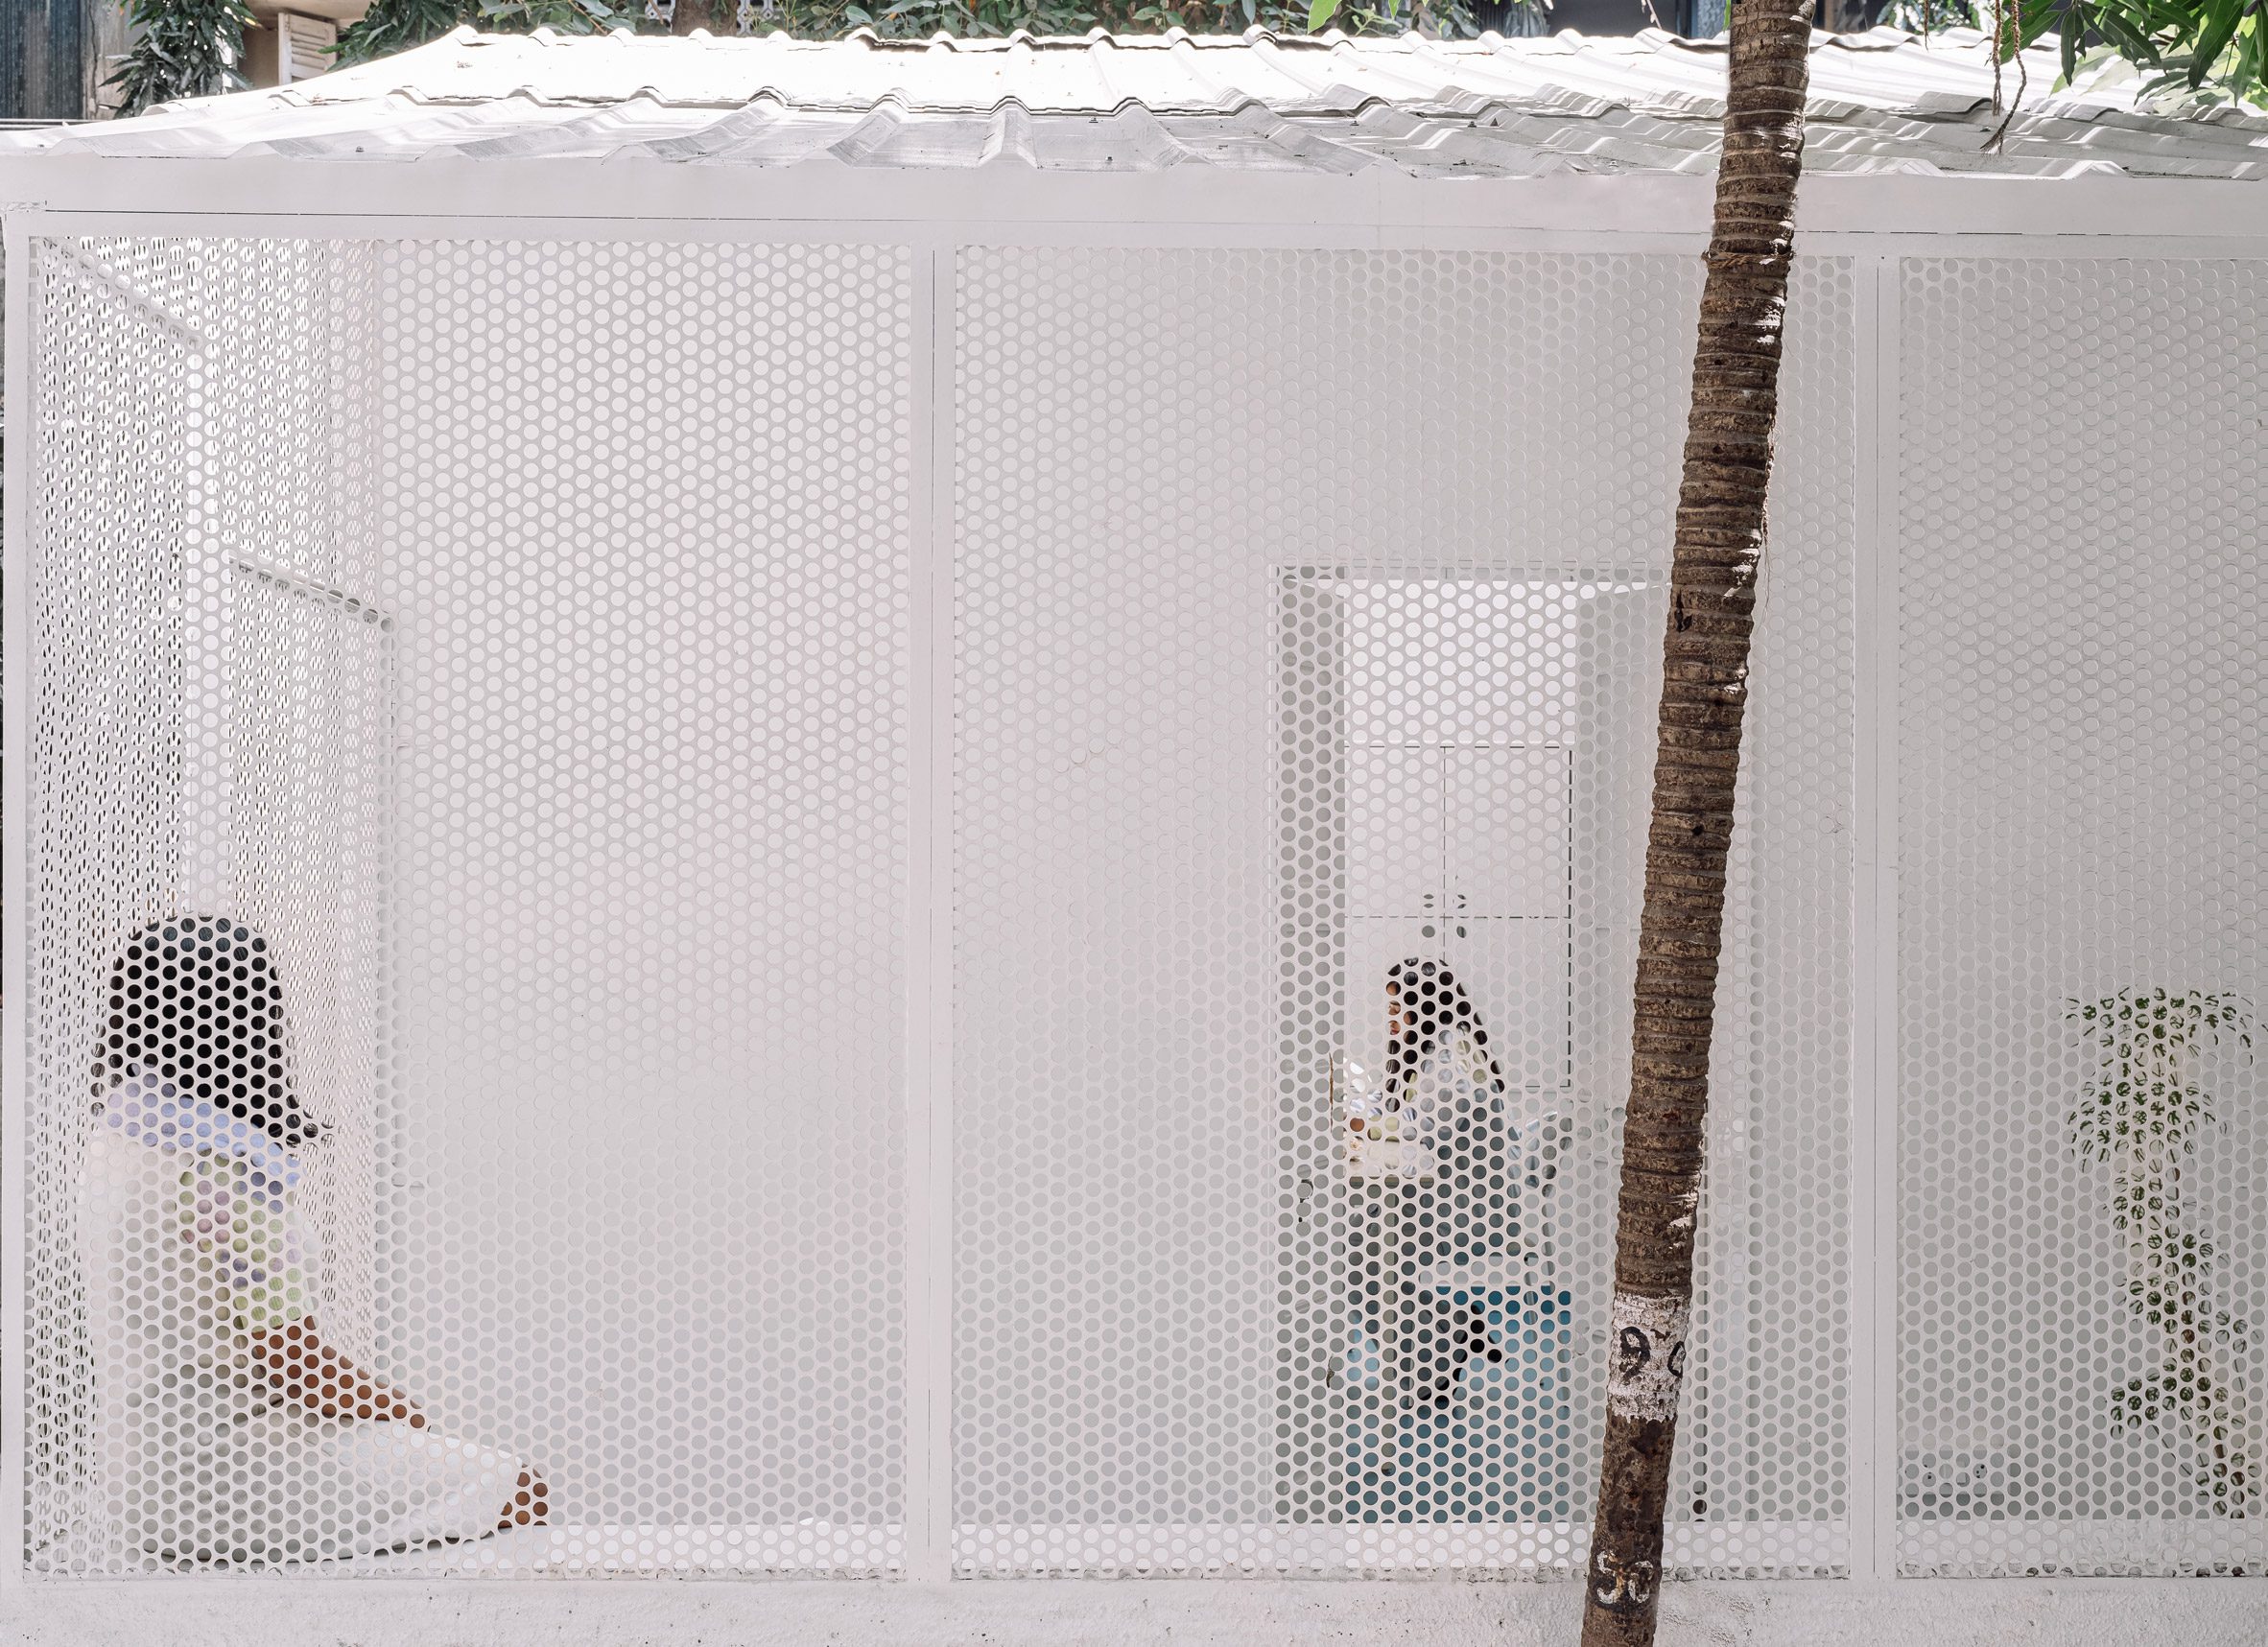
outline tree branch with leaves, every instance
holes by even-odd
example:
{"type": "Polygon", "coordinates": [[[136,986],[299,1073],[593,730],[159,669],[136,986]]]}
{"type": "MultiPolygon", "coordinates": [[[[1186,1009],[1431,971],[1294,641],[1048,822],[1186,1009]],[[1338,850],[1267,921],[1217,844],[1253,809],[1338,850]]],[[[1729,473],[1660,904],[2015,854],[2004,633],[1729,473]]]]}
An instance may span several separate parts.
{"type": "Polygon", "coordinates": [[[2142,88],[2145,99],[2176,103],[2192,94],[2222,95],[2268,106],[2268,0],[2025,0],[2019,22],[2018,0],[2009,0],[2009,23],[1998,31],[2002,60],[2051,32],[2058,35],[2064,82],[2070,82],[2084,70],[2119,59],[2152,75],[2142,88]]]}
{"type": "Polygon", "coordinates": [[[2051,35],[2056,37],[2064,86],[2113,62],[2123,61],[2148,76],[2140,91],[2146,103],[2172,107],[2200,97],[2233,99],[2268,106],[2268,0],[1900,0],[1884,13],[1884,22],[1925,35],[1954,28],[1974,28],[1992,38],[1996,61],[2009,63],[2051,35]]]}

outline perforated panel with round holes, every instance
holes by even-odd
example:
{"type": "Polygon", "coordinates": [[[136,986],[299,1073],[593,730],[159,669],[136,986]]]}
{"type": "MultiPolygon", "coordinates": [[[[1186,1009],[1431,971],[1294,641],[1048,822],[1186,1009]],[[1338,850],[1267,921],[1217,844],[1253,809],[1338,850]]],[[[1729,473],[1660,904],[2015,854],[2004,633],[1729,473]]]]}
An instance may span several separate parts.
{"type": "MultiPolygon", "coordinates": [[[[918,443],[910,253],[891,248],[503,242],[51,242],[38,252],[30,1101],[32,1561],[45,1570],[894,1571],[905,1558],[907,1413],[933,1396],[905,1353],[908,1062],[907,864],[933,852],[948,874],[950,1045],[950,1494],[957,1572],[1566,1570],[1578,1561],[1595,1461],[1597,1371],[1663,587],[1695,271],[1676,258],[980,250],[957,255],[938,369],[952,391],[947,718],[908,716],[918,443]],[[219,934],[258,954],[303,1134],[279,1136],[140,1048],[162,1029],[215,1045],[215,1006],[113,988],[113,976],[183,974],[219,934]],[[951,771],[943,837],[908,836],[924,772],[951,771]],[[273,1335],[320,1342],[311,1420],[273,1335]],[[488,1537],[481,1520],[540,1483],[544,1524],[488,1537]],[[651,294],[696,291],[729,326],[697,333],[651,294]],[[259,1297],[215,1290],[240,1234],[259,1297]],[[1146,318],[1201,290],[1169,334],[1146,318]]],[[[1849,942],[1851,316],[1847,270],[1814,262],[1800,282],[1778,520],[1728,977],[1692,1398],[1672,1558],[1690,1571],[1833,1570],[1840,1551],[1849,942]]]]}
{"type": "MultiPolygon", "coordinates": [[[[1683,259],[1004,249],[958,260],[955,819],[955,1565],[960,1573],[1563,1571],[1579,1563],[1596,1468],[1598,1373],[1667,549],[1696,271],[1683,259]],[[1395,1062],[1388,1015],[1423,1023],[1395,1062]]],[[[1677,1563],[1708,1571],[1830,1570],[1840,1565],[1850,974],[1852,316],[1847,270],[1807,265],[1789,369],[1789,451],[1757,695],[1769,751],[1751,788],[1727,990],[1690,1449],[1678,1494],[1677,1563]]]]}
{"type": "Polygon", "coordinates": [[[2268,393],[2257,328],[2195,347],[2197,317],[2259,314],[2268,275],[2260,264],[2051,260],[1970,263],[1930,260],[1902,271],[1900,666],[1899,1135],[1901,1567],[1922,1573],[2260,1571],[2263,1561],[2263,1330],[2268,1329],[2263,1079],[2246,1048],[2268,958],[2268,883],[2260,842],[2263,596],[2257,448],[2268,393]],[[2080,392],[2067,355],[2038,348],[2037,318],[2084,317],[2089,375],[2116,392],[2080,392]]]}
{"type": "Polygon", "coordinates": [[[49,242],[36,250],[31,926],[31,1562],[48,1571],[889,1572],[904,1563],[904,1147],[910,385],[910,255],[900,248],[497,242],[49,242]],[[289,1099],[306,1125],[235,1115],[247,1091],[289,1099]],[[254,1008],[280,1025],[280,1065],[231,1016],[254,1008]],[[720,323],[689,330],[672,294],[694,293],[720,323]],[[236,998],[182,992],[219,965],[236,998]],[[544,1524],[491,1533],[536,1496],[544,1524]]]}

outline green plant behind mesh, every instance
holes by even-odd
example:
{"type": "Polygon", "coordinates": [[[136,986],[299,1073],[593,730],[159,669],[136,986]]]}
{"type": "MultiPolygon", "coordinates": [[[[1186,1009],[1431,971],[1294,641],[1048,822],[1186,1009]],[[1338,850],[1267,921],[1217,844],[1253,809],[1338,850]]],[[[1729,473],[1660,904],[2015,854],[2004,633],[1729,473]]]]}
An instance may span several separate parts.
{"type": "Polygon", "coordinates": [[[2186,1225],[2181,1198],[2183,1167],[2196,1154],[2203,1129],[2217,1118],[2200,1072],[2202,1055],[2214,1047],[2251,1056],[2253,1022],[2250,1002],[2237,995],[2158,988],[2067,1003],[2066,1020],[2075,1024],[2096,1061],[2067,1121],[2071,1141],[2081,1159],[2111,1169],[2110,1219],[2126,1245],[2128,1306],[2163,1340],[2162,1364],[2114,1392],[2112,1420],[2121,1427],[2186,1427],[2197,1443],[2206,1494],[2216,1516],[2249,1515],[2259,1491],[2256,1427],[2238,1370],[2250,1332],[2245,1323],[2215,1303],[2215,1248],[2186,1225]]]}

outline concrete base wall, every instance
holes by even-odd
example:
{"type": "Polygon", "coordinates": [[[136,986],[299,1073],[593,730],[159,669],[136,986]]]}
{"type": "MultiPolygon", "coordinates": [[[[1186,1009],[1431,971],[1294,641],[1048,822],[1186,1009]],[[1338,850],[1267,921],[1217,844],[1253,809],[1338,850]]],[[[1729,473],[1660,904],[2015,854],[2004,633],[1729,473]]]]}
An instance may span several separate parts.
{"type": "MultiPolygon", "coordinates": [[[[1573,1586],[1415,1583],[987,1582],[943,1585],[586,1582],[412,1584],[393,1581],[221,1581],[42,1585],[0,1593],[0,1642],[15,1647],[765,1647],[787,1643],[951,1647],[1292,1647],[1490,1644],[1494,1647],[1573,1647],[1581,1599],[1573,1586]]],[[[2268,1638],[2268,1583],[2241,1580],[1910,1581],[1887,1587],[1834,1582],[1674,1585],[1665,1601],[1663,1646],[1758,1647],[1832,1642],[1883,1647],[1993,1647],[2036,1642],[2065,1647],[2131,1647],[2161,1642],[2189,1647],[2257,1647],[2268,1638]]]]}

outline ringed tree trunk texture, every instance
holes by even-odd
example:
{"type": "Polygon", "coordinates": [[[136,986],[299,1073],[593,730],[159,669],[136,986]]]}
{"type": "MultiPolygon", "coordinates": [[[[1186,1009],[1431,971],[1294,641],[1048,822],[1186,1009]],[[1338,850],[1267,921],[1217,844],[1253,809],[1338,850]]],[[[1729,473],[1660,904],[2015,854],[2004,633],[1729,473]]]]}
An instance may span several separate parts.
{"type": "Polygon", "coordinates": [[[1677,511],[1635,995],[1632,1070],[1619,1191],[1605,1445],[1586,1587],[1583,1647],[1619,1647],[1654,1641],[1662,1565],[1666,1502],[1686,1359],[1715,993],[1757,585],[1762,550],[1797,182],[1801,167],[1812,0],[1733,0],[1728,99],[1677,511]]]}

